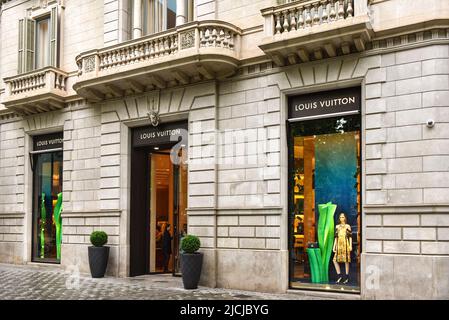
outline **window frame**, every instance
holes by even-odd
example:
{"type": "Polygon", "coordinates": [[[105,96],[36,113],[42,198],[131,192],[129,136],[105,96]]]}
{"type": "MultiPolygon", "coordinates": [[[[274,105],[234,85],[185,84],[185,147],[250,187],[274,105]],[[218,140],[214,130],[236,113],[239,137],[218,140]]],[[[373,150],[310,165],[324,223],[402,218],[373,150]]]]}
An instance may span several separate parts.
{"type": "Polygon", "coordinates": [[[34,60],[34,64],[35,70],[44,68],[50,66],[51,66],[51,33],[50,35],[51,29],[51,20],[50,13],[47,14],[38,18],[34,19],[35,23],[35,45],[34,60]],[[44,60],[44,62],[42,66],[38,65],[39,51],[41,38],[39,30],[39,24],[43,22],[43,21],[47,21],[47,34],[48,41],[46,44],[47,50],[47,54],[44,60]]]}
{"type": "MultiPolygon", "coordinates": [[[[172,29],[176,27],[176,21],[178,12],[178,8],[176,3],[175,19],[175,23],[174,27],[168,28],[168,18],[167,14],[168,8],[168,0],[143,0],[141,9],[142,33],[143,36],[154,34],[172,29]],[[159,28],[155,28],[156,24],[155,15],[155,2],[162,2],[162,13],[160,19],[162,20],[158,23],[163,27],[159,28]]],[[[186,23],[190,22],[194,20],[195,12],[194,13],[195,1],[193,0],[185,0],[185,13],[186,23]]]]}

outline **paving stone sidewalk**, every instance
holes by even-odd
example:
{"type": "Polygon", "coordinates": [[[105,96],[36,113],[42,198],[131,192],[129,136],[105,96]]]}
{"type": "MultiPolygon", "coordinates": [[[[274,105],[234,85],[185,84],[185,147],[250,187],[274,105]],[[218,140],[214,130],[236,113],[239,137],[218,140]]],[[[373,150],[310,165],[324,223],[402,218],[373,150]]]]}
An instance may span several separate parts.
{"type": "Polygon", "coordinates": [[[38,266],[17,266],[0,264],[0,300],[19,300],[23,299],[38,300],[123,300],[183,300],[187,299],[196,300],[267,300],[297,300],[320,299],[316,297],[297,293],[275,294],[213,288],[200,287],[196,290],[183,290],[181,278],[168,275],[152,275],[130,278],[118,278],[108,277],[100,279],[93,279],[85,275],[78,275],[59,268],[50,268],[38,266]]]}

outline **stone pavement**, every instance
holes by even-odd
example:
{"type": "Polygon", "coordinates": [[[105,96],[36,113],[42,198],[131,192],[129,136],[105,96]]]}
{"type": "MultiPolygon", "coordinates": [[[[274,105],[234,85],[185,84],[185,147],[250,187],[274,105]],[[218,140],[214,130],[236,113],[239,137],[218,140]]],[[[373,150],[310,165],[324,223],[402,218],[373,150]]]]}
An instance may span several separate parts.
{"type": "Polygon", "coordinates": [[[320,297],[298,293],[275,294],[214,288],[200,287],[196,290],[186,290],[182,288],[182,278],[169,275],[152,275],[130,278],[118,278],[108,277],[100,279],[94,279],[87,275],[82,275],[64,270],[60,267],[28,265],[22,266],[0,264],[0,300],[19,300],[23,299],[38,300],[60,299],[67,300],[117,300],[183,300],[187,299],[194,300],[275,300],[320,299],[320,297]]]}

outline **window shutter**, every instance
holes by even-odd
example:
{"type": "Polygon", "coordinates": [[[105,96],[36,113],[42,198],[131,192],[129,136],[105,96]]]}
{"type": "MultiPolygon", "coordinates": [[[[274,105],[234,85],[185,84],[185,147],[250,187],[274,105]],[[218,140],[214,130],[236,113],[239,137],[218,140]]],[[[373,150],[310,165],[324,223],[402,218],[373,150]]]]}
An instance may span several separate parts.
{"type": "Polygon", "coordinates": [[[59,60],[58,49],[58,36],[59,30],[58,7],[54,7],[51,9],[50,22],[50,65],[54,67],[58,67],[59,60]]]}
{"type": "Polygon", "coordinates": [[[25,72],[29,71],[34,70],[34,56],[36,37],[36,21],[30,19],[26,19],[26,46],[25,51],[26,57],[25,72]]]}
{"type": "Polygon", "coordinates": [[[20,19],[19,22],[19,26],[18,30],[19,34],[18,43],[18,74],[20,74],[24,72],[24,36],[25,31],[24,24],[25,24],[24,19],[20,19]]]}
{"type": "Polygon", "coordinates": [[[34,20],[26,18],[24,27],[25,31],[24,52],[25,57],[24,58],[24,72],[28,72],[34,70],[35,66],[35,34],[36,24],[34,20]]]}

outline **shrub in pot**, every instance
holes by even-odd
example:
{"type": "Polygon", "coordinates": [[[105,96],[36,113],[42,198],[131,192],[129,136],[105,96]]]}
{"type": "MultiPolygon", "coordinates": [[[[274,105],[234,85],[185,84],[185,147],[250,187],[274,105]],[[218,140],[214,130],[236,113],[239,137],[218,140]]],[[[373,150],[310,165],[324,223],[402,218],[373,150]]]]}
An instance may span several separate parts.
{"type": "Polygon", "coordinates": [[[93,278],[103,278],[106,271],[109,255],[109,246],[104,246],[107,242],[108,238],[107,234],[103,231],[93,231],[90,237],[90,240],[93,246],[88,246],[88,253],[89,263],[91,274],[93,278]]]}
{"type": "Polygon", "coordinates": [[[202,266],[203,258],[203,253],[197,252],[199,249],[201,244],[199,238],[194,235],[187,235],[182,239],[181,246],[181,268],[183,283],[185,289],[197,289],[200,278],[202,266]]]}

